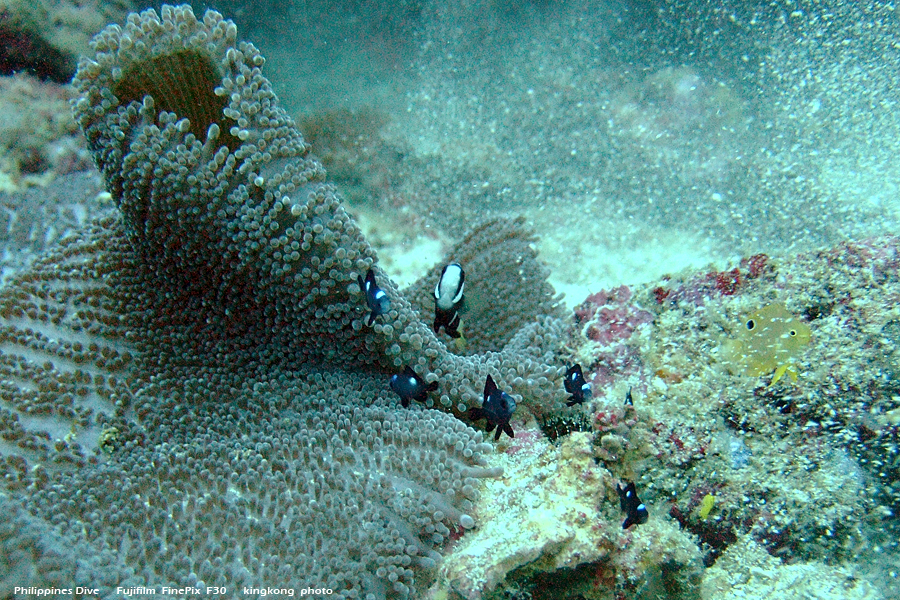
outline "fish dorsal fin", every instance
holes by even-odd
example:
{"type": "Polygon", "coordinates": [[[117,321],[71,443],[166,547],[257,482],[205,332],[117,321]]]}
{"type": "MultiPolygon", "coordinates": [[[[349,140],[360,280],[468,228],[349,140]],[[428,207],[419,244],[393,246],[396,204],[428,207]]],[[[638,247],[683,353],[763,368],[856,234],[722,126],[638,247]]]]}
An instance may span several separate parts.
{"type": "Polygon", "coordinates": [[[488,375],[486,381],[484,391],[484,401],[486,402],[494,392],[498,389],[491,375],[488,375]]]}

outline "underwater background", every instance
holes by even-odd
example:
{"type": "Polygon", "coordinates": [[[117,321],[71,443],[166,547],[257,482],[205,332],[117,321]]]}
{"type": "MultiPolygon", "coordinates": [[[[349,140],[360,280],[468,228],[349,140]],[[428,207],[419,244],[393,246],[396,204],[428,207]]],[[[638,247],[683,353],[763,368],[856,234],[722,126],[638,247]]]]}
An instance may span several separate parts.
{"type": "MultiPolygon", "coordinates": [[[[522,382],[512,438],[502,437],[483,458],[503,476],[478,476],[477,527],[449,531],[435,545],[443,558],[407,591],[371,582],[370,597],[529,599],[658,598],[899,598],[900,560],[900,256],[897,237],[900,172],[900,9],[887,2],[515,1],[233,1],[191,4],[198,16],[209,7],[220,12],[265,56],[265,76],[376,255],[378,264],[430,327],[430,296],[445,255],[464,255],[472,229],[493,219],[520,219],[517,234],[547,267],[546,280],[565,297],[540,306],[560,324],[536,343],[557,368],[554,397],[539,382],[531,402],[522,382]],[[617,485],[633,481],[650,514],[647,523],[623,529],[617,485]],[[573,363],[581,363],[594,398],[566,408],[561,374],[573,363]]],[[[69,105],[78,94],[69,83],[90,37],[134,11],[161,6],[142,2],[1,2],[0,7],[0,270],[6,299],[17,297],[15,287],[61,240],[118,211],[114,190],[107,191],[69,105]]],[[[0,500],[51,527],[27,474],[15,422],[30,427],[13,364],[32,358],[4,336],[0,444],[6,478],[0,500]]],[[[500,349],[488,313],[498,300],[532,318],[531,296],[545,295],[540,276],[495,293],[490,271],[467,282],[470,315],[461,328],[473,346],[449,350],[465,358],[500,349]]],[[[14,587],[66,580],[42,564],[41,544],[0,529],[0,597],[30,597],[14,587]]],[[[84,456],[115,462],[105,443],[112,429],[101,424],[78,440],[84,456]]],[[[67,421],[44,426],[50,443],[66,440],[67,421]]],[[[129,571],[133,585],[164,585],[141,574],[129,571]]],[[[0,309],[6,332],[25,325],[0,309]]],[[[378,402],[397,404],[384,382],[378,402]]],[[[84,536],[78,543],[104,538],[86,526],[84,536]]],[[[233,597],[264,597],[231,586],[233,597]]],[[[112,583],[97,596],[116,597],[112,583]]],[[[518,377],[530,382],[530,361],[518,377]]]]}

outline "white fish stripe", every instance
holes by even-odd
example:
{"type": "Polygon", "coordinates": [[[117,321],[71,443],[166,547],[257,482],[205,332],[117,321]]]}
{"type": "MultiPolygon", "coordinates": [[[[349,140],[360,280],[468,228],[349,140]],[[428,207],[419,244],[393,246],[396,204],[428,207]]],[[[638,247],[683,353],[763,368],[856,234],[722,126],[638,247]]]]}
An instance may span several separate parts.
{"type": "Polygon", "coordinates": [[[457,264],[452,264],[444,267],[441,277],[435,288],[435,297],[437,305],[444,310],[449,310],[462,299],[464,287],[463,271],[457,264]]]}
{"type": "Polygon", "coordinates": [[[460,302],[463,296],[464,292],[464,281],[463,283],[459,288],[458,293],[454,296],[452,301],[454,305],[460,302]]]}

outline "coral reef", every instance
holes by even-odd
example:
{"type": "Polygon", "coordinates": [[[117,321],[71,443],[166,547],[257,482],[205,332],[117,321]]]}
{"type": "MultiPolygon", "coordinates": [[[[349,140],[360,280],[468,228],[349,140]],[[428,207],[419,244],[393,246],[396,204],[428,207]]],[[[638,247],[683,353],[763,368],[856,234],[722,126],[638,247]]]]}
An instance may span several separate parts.
{"type": "Polygon", "coordinates": [[[76,123],[72,117],[69,102],[74,95],[70,88],[49,82],[42,82],[28,75],[20,74],[10,77],[0,77],[0,104],[3,108],[3,116],[0,120],[0,189],[12,190],[32,184],[46,185],[53,176],[85,169],[90,165],[90,157],[76,123]]]}
{"type": "Polygon", "coordinates": [[[496,462],[504,469],[503,477],[487,482],[484,494],[493,500],[482,509],[483,525],[460,538],[441,567],[439,577],[428,598],[438,598],[450,590],[455,597],[473,600],[480,598],[585,598],[610,599],[643,592],[649,599],[661,591],[661,579],[668,579],[667,598],[695,598],[701,574],[700,555],[691,537],[660,515],[656,506],[650,506],[653,517],[646,525],[623,531],[613,475],[595,462],[591,433],[577,432],[565,437],[558,446],[549,444],[536,429],[517,431],[517,439],[506,441],[496,462]]]}
{"type": "Polygon", "coordinates": [[[869,582],[859,577],[859,573],[848,567],[835,567],[815,562],[799,565],[785,565],[765,552],[761,546],[748,537],[744,537],[730,550],[716,566],[708,570],[702,585],[702,598],[727,600],[747,597],[777,600],[789,600],[813,597],[827,598],[832,597],[852,600],[874,599],[882,596],[869,582]]]}
{"type": "Polygon", "coordinates": [[[123,20],[130,2],[117,0],[113,2],[40,0],[29,2],[2,0],[0,4],[0,106],[2,110],[0,121],[0,189],[13,190],[30,185],[46,185],[54,175],[68,173],[86,168],[90,161],[83,139],[72,117],[69,102],[74,96],[69,83],[75,73],[77,56],[89,52],[89,40],[109,22],[123,20]]]}
{"type": "Polygon", "coordinates": [[[781,259],[756,254],[730,269],[669,275],[661,282],[597,292],[575,309],[568,351],[590,366],[596,389],[593,402],[545,417],[541,423],[583,424],[552,429],[556,446],[548,446],[537,431],[520,425],[518,438],[500,444],[504,477],[486,486],[498,504],[481,514],[490,517],[478,530],[466,534],[445,560],[439,581],[463,597],[520,598],[557,598],[687,597],[726,598],[743,594],[776,598],[831,593],[857,598],[892,597],[897,561],[897,475],[896,310],[900,264],[897,237],[861,241],[781,259]],[[812,341],[797,352],[798,381],[733,373],[722,353],[742,325],[740,316],[779,301],[812,329],[812,341]],[[650,520],[622,538],[613,485],[633,479],[650,511],[650,520]],[[622,347],[631,358],[625,368],[604,369],[610,345],[622,347]],[[498,490],[503,479],[514,476],[525,483],[516,491],[498,490]],[[586,418],[593,425],[589,433],[582,430],[586,418]]]}
{"type": "Polygon", "coordinates": [[[573,330],[576,361],[581,361],[593,374],[592,378],[587,376],[595,387],[602,388],[623,377],[637,366],[637,355],[633,346],[628,343],[636,331],[652,321],[653,314],[632,303],[632,291],[626,286],[621,286],[612,290],[599,292],[588,296],[574,311],[575,321],[573,330]],[[589,340],[589,344],[583,344],[584,337],[589,340]]]}
{"type": "Polygon", "coordinates": [[[837,566],[860,555],[874,557],[866,566],[857,567],[873,582],[890,580],[878,565],[889,564],[898,549],[880,533],[897,531],[898,497],[896,489],[897,413],[894,298],[898,295],[898,239],[886,236],[780,259],[757,255],[728,270],[666,276],[662,282],[598,293],[605,307],[615,306],[619,319],[600,319],[591,299],[576,310],[576,334],[569,341],[575,355],[603,380],[590,410],[594,424],[594,455],[612,474],[649,486],[641,498],[650,503],[666,498],[669,516],[697,537],[706,565],[714,565],[746,536],[786,563],[824,561],[837,566]],[[773,368],[742,375],[729,368],[728,347],[745,326],[740,317],[780,302],[812,332],[811,342],[796,350],[797,382],[778,378],[773,368]],[[627,369],[605,371],[606,348],[595,341],[600,336],[620,336],[630,358],[627,369]],[[617,326],[647,310],[653,321],[633,329],[617,326]],[[634,407],[621,405],[627,389],[633,389],[634,407]]]}
{"type": "MultiPolygon", "coordinates": [[[[27,194],[3,198],[9,247],[17,252],[0,295],[0,475],[0,596],[14,584],[60,586],[89,581],[107,598],[121,585],[321,586],[344,598],[717,598],[729,593],[774,597],[805,593],[815,584],[856,597],[887,597],[897,550],[900,336],[898,239],[871,239],[787,258],[759,253],[729,267],[667,276],[661,281],[593,293],[565,320],[523,219],[495,218],[480,222],[444,258],[466,263],[469,309],[462,319],[468,347],[449,346],[431,331],[432,288],[443,262],[404,291],[386,276],[374,251],[262,74],[264,59],[218,12],[197,17],[186,7],[164,7],[105,29],[78,70],[75,114],[108,188],[113,211],[61,194],[58,208],[27,194]],[[724,352],[747,316],[776,303],[811,329],[811,341],[791,354],[798,380],[729,369],[724,352]],[[479,403],[487,374],[516,398],[515,437],[491,446],[459,417],[479,403]],[[425,404],[402,410],[387,378],[407,365],[438,388],[425,404]],[[594,400],[569,409],[559,377],[573,360],[581,363],[594,387],[594,400]],[[651,514],[647,523],[624,530],[615,487],[633,480],[651,514]],[[372,325],[355,278],[372,267],[393,306],[372,325]]],[[[707,114],[724,108],[717,130],[739,121],[743,108],[727,88],[716,93],[697,71],[657,68],[610,108],[636,147],[668,130],[688,131],[707,114]],[[678,100],[681,112],[668,114],[660,106],[678,100]]],[[[505,195],[489,185],[463,186],[446,210],[477,206],[496,214],[505,195]]],[[[523,120],[572,86],[558,80],[510,109],[523,120]]],[[[469,162],[510,168],[497,146],[466,138],[469,162]]],[[[538,201],[569,185],[566,172],[533,180],[538,201]]],[[[560,141],[572,130],[553,116],[552,154],[574,149],[560,141]]],[[[332,149],[346,181],[352,181],[352,157],[332,149]]],[[[391,173],[401,160],[366,163],[391,173]]],[[[442,196],[445,178],[426,203],[442,196]]],[[[675,154],[650,161],[677,164],[675,154]]]]}
{"type": "Polygon", "coordinates": [[[67,84],[75,73],[76,57],[89,51],[89,40],[109,22],[121,20],[130,9],[131,3],[127,0],[117,0],[110,2],[65,0],[61,1],[43,0],[24,2],[17,0],[3,0],[0,5],[0,74],[7,75],[20,72],[28,72],[42,79],[67,84]]]}

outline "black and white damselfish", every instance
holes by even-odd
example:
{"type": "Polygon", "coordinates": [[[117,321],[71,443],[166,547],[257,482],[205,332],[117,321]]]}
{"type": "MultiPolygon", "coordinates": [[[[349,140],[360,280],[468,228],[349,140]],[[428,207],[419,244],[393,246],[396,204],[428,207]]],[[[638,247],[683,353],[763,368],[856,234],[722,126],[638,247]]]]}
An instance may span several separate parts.
{"type": "Polygon", "coordinates": [[[567,402],[567,406],[571,407],[577,404],[582,404],[587,400],[592,399],[592,392],[591,385],[585,381],[583,374],[581,365],[577,363],[567,369],[564,381],[564,387],[567,393],[572,394],[567,402]]]}
{"type": "Polygon", "coordinates": [[[424,403],[427,399],[427,394],[438,389],[439,385],[437,381],[427,383],[408,365],[406,365],[402,374],[396,374],[391,376],[390,381],[390,387],[400,397],[402,406],[405,408],[409,406],[411,400],[416,400],[424,403]]]}
{"type": "Polygon", "coordinates": [[[434,332],[438,333],[441,327],[444,327],[446,333],[452,338],[459,338],[460,312],[464,302],[464,293],[465,273],[462,266],[457,263],[451,263],[444,266],[434,292],[435,304],[435,318],[433,326],[434,332]]]}
{"type": "Polygon", "coordinates": [[[377,286],[373,270],[369,269],[366,275],[365,279],[358,275],[358,284],[365,297],[367,305],[371,312],[367,323],[370,327],[374,324],[376,317],[384,314],[390,310],[390,299],[384,291],[377,286]]]}
{"type": "Polygon", "coordinates": [[[516,408],[516,402],[510,395],[498,388],[492,377],[488,375],[486,379],[483,395],[483,404],[481,408],[473,407],[468,410],[468,416],[473,421],[486,418],[487,422],[486,432],[491,433],[496,426],[495,442],[499,440],[502,432],[506,432],[509,437],[514,437],[514,432],[509,421],[516,408]]]}
{"type": "Polygon", "coordinates": [[[645,523],[649,517],[649,513],[646,507],[637,496],[636,487],[634,482],[628,482],[624,488],[617,484],[616,487],[620,500],[621,510],[626,513],[626,517],[622,524],[622,529],[627,529],[633,525],[637,525],[645,523]]]}

